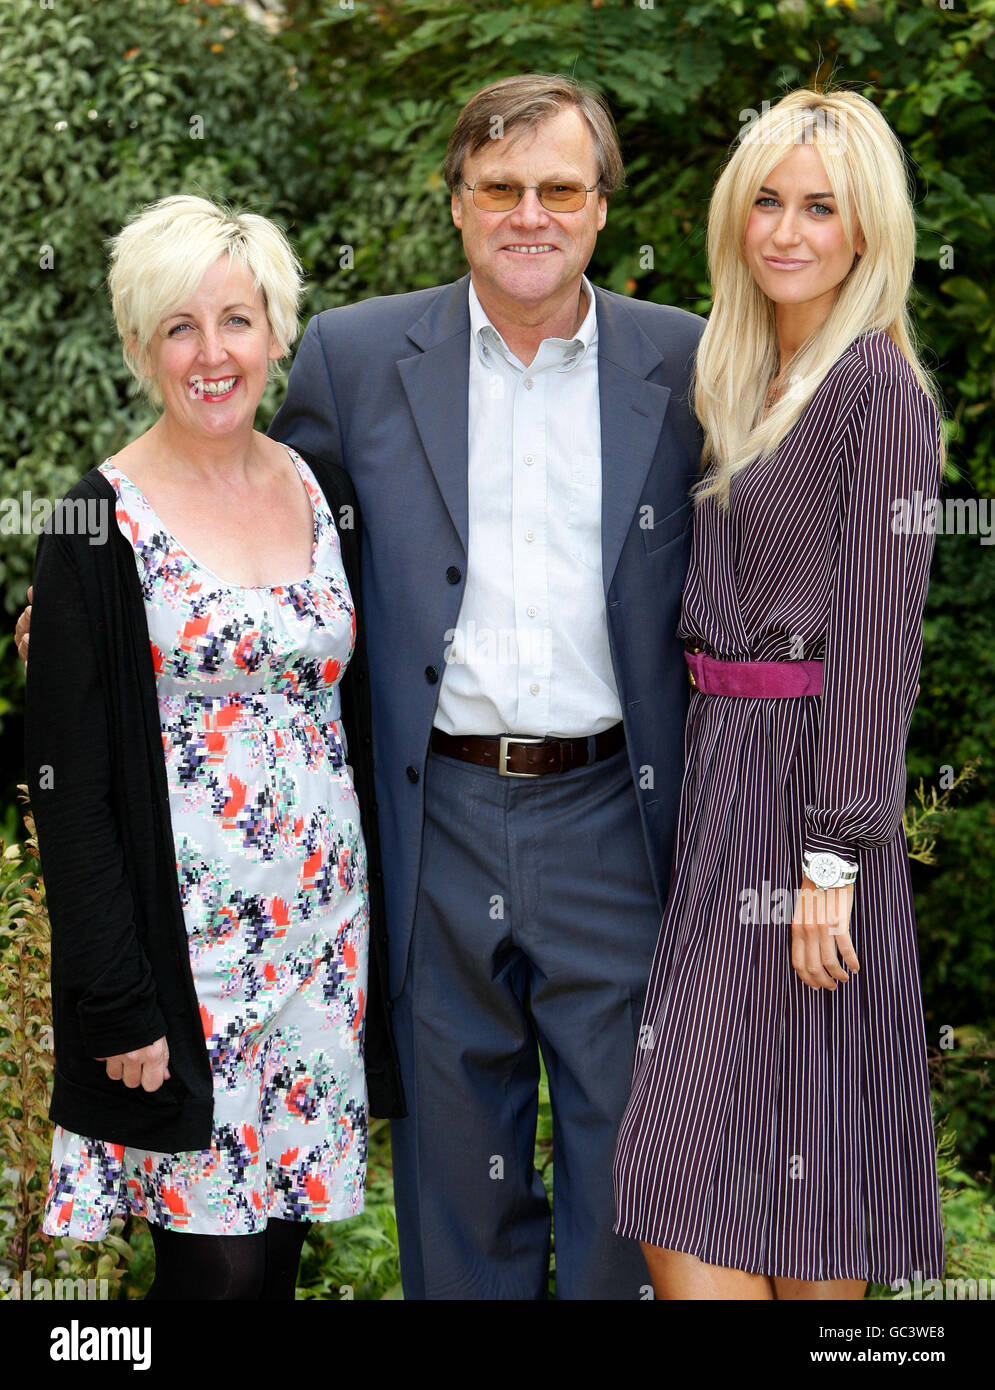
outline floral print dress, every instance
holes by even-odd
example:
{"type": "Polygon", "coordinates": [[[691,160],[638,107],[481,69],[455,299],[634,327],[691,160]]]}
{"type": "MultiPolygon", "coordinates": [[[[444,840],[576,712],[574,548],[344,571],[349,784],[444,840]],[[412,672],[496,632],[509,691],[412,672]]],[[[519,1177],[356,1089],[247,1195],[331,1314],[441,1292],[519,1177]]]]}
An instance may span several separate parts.
{"type": "Polygon", "coordinates": [[[99,468],[117,492],[116,522],[133,547],[144,594],[155,671],[178,878],[192,969],[214,1081],[214,1121],[210,1149],[174,1154],[145,1151],[55,1128],[44,1227],[48,1234],[99,1240],[113,1217],[130,1211],[166,1227],[208,1234],[250,1234],[265,1228],[268,1218],[330,1222],[362,1211],[367,1149],[366,1091],[362,1052],[369,920],[366,854],[340,717],[339,682],[354,649],[355,617],[333,518],[314,476],[299,455],[288,450],[311,500],[314,523],[311,573],[297,583],[247,588],[221,580],[185,550],[164,526],[141,491],[107,459],[99,468]]]}

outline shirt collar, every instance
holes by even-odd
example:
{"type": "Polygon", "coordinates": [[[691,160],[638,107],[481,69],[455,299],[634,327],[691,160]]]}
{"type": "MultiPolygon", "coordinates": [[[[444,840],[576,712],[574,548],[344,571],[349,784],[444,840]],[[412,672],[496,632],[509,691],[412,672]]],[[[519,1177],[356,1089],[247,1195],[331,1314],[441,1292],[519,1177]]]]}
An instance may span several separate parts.
{"type": "MultiPolygon", "coordinates": [[[[572,339],[552,338],[544,340],[531,367],[540,370],[547,366],[559,371],[568,371],[579,363],[597,337],[597,320],[594,290],[586,276],[582,275],[582,284],[587,295],[587,313],[572,339]],[[540,354],[544,360],[539,362],[540,354]]],[[[493,367],[494,353],[498,353],[511,365],[520,371],[525,371],[524,365],[508,347],[498,330],[493,326],[480,303],[471,278],[469,282],[469,306],[471,333],[480,362],[486,367],[493,367]]]]}

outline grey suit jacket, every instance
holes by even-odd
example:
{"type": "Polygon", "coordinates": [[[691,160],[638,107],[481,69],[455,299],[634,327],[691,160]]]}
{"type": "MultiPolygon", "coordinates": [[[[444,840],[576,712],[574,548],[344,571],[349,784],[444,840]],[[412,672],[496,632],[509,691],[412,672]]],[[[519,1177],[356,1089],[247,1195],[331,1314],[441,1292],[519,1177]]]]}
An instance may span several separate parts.
{"type": "MultiPolygon", "coordinates": [[[[291,370],[286,398],[269,431],[310,459],[342,466],[353,480],[362,517],[361,567],[372,699],[375,779],[382,848],[392,997],[402,989],[418,889],[427,751],[444,665],[447,632],[456,627],[466,574],[468,519],[467,413],[470,337],[467,275],[455,283],[402,295],[371,299],[319,313],[308,324],[291,370]]],[[[662,912],[666,897],[683,765],[683,734],[689,684],[681,645],[675,635],[689,554],[692,510],[688,494],[696,475],[702,437],[688,397],[692,360],[704,321],[685,311],[617,295],[596,287],[602,468],[602,562],[610,648],[648,857],[662,912]]]]}

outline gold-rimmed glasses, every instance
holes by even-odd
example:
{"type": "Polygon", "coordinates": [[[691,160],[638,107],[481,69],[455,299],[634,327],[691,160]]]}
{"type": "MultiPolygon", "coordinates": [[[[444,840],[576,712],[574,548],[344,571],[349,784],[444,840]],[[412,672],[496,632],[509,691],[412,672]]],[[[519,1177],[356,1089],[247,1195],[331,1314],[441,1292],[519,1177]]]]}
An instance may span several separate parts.
{"type": "Polygon", "coordinates": [[[535,188],[540,203],[546,210],[557,213],[578,211],[585,206],[588,194],[596,189],[597,184],[589,188],[577,182],[565,181],[548,181],[535,185],[523,185],[497,180],[479,180],[475,185],[464,184],[471,193],[475,206],[481,210],[494,211],[508,211],[516,207],[528,188],[535,188]]]}

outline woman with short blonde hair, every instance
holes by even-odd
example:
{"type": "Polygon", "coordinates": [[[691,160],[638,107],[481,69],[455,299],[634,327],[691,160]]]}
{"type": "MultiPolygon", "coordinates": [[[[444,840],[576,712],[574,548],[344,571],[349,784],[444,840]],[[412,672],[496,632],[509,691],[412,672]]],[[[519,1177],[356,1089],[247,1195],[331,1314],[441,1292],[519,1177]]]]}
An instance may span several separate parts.
{"type": "Polygon", "coordinates": [[[126,364],[144,395],[161,404],[159,386],[149,368],[149,347],[167,310],[194,294],[208,268],[223,256],[247,270],[260,293],[265,315],[280,358],[288,356],[298,332],[298,306],[302,290],[302,271],[298,260],[281,228],[261,215],[222,206],[194,194],[169,195],[146,208],[110,240],[111,262],[108,279],[114,317],[126,364]]]}
{"type": "Polygon", "coordinates": [[[369,1100],[381,1115],[403,1113],[383,980],[382,897],[368,889],[377,852],[365,654],[357,623],[359,534],[337,529],[336,514],[356,500],[344,473],[300,456],[254,429],[255,413],[270,373],[295,339],[302,272],[284,233],[265,218],[180,195],[149,206],[112,241],[109,283],[125,359],[139,386],[162,407],[154,425],[86,475],[67,496],[95,501],[105,540],[56,527],[39,540],[33,588],[26,728],[28,774],[52,928],[55,1130],[44,1231],[98,1241],[118,1213],[147,1218],[157,1258],[150,1299],[293,1299],[300,1250],[311,1224],[351,1217],[363,1207],[367,1143],[366,1051],[378,1054],[369,1100]]]}

